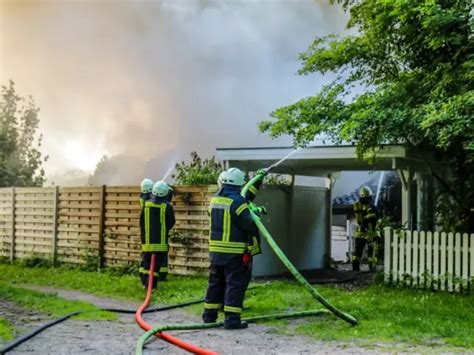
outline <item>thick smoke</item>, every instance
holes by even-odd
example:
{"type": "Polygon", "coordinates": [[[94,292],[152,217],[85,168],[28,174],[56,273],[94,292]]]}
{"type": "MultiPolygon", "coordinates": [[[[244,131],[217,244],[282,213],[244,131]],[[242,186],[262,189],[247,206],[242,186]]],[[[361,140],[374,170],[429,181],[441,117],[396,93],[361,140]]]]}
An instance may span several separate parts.
{"type": "Polygon", "coordinates": [[[319,1],[111,1],[12,1],[0,0],[0,80],[3,84],[10,78],[16,81],[18,92],[32,94],[40,108],[41,130],[44,135],[44,151],[51,157],[46,168],[51,174],[74,168],[92,169],[103,154],[125,158],[114,160],[119,172],[102,183],[135,184],[138,176],[146,174],[158,179],[175,160],[187,159],[191,150],[196,150],[203,156],[213,155],[216,147],[278,145],[291,143],[287,137],[274,141],[258,133],[257,124],[275,108],[312,94],[331,79],[320,77],[302,77],[295,75],[299,65],[297,54],[306,49],[314,37],[343,31],[347,19],[341,9],[319,1]]]}

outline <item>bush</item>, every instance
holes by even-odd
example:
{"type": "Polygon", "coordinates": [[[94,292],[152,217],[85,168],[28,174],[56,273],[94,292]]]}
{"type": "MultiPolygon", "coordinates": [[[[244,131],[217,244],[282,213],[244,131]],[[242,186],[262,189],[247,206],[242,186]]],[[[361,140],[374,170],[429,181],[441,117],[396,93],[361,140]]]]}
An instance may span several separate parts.
{"type": "Polygon", "coordinates": [[[182,161],[181,163],[177,163],[175,167],[176,172],[172,176],[175,180],[177,184],[184,185],[197,185],[216,184],[218,176],[223,170],[222,164],[216,161],[215,157],[202,160],[194,150],[191,154],[192,161],[188,163],[182,161]]]}
{"type": "Polygon", "coordinates": [[[37,254],[33,254],[32,256],[22,259],[19,260],[19,264],[24,267],[52,267],[53,263],[51,259],[45,258],[37,254]]]}

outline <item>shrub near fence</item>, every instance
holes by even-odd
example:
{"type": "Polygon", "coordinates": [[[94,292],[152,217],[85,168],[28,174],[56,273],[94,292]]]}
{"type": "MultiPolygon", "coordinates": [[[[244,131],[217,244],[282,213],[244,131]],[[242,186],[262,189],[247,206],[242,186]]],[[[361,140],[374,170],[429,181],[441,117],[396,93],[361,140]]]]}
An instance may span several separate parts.
{"type": "Polygon", "coordinates": [[[474,286],[474,234],[448,233],[416,231],[395,231],[387,227],[385,230],[384,265],[385,281],[400,285],[458,292],[472,290],[474,286]]]}
{"type": "MultiPolygon", "coordinates": [[[[139,189],[135,187],[103,187],[6,188],[0,188],[0,255],[11,259],[38,256],[51,259],[55,262],[84,263],[85,258],[96,257],[100,266],[116,266],[140,261],[139,205],[138,201],[139,189]]],[[[169,265],[170,273],[185,275],[197,274],[206,272],[208,267],[208,241],[209,225],[207,211],[211,196],[216,190],[216,186],[177,186],[173,202],[177,222],[172,232],[170,240],[169,265]]]]}

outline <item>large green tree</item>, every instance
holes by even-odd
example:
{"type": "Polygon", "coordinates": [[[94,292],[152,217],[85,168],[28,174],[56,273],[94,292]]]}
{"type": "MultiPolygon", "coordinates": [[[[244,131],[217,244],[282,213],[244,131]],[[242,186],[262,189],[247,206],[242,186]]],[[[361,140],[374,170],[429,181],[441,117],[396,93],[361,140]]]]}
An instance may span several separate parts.
{"type": "Polygon", "coordinates": [[[345,0],[336,2],[349,12],[349,35],[342,37],[332,35],[315,39],[306,52],[299,55],[303,65],[299,71],[300,75],[335,73],[338,78],[314,95],[270,113],[273,119],[260,122],[260,130],[275,137],[284,134],[293,136],[295,145],[305,146],[320,134],[336,144],[347,142],[356,144],[359,157],[372,160],[379,146],[386,143],[407,145],[423,160],[428,163],[432,174],[441,187],[437,205],[449,208],[438,208],[439,216],[453,228],[474,228],[474,123],[473,119],[474,97],[473,9],[471,0],[345,0]]]}
{"type": "Polygon", "coordinates": [[[0,186],[41,186],[44,181],[44,171],[42,168],[43,159],[40,151],[41,141],[41,136],[37,136],[37,130],[39,122],[38,113],[39,110],[30,96],[27,100],[17,95],[13,81],[11,81],[5,86],[1,86],[0,109],[0,186]]]}

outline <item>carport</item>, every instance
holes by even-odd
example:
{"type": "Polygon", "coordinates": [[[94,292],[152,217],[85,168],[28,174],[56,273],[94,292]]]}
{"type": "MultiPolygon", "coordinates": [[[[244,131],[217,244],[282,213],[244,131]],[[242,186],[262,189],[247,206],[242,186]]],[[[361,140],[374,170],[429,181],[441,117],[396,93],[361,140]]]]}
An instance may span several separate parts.
{"type": "MultiPolygon", "coordinates": [[[[282,231],[282,227],[273,228],[278,234],[289,233],[277,237],[295,262],[308,259],[300,254],[307,252],[310,246],[313,262],[305,262],[298,266],[303,269],[328,267],[330,261],[331,199],[331,188],[340,171],[394,170],[398,173],[402,182],[402,222],[409,228],[426,228],[422,222],[430,220],[432,193],[432,181],[427,164],[402,145],[385,145],[376,150],[376,158],[373,163],[358,159],[355,146],[312,146],[299,150],[275,168],[272,172],[292,176],[292,184],[290,194],[286,200],[281,198],[274,202],[281,208],[285,209],[285,214],[290,230],[282,231]],[[313,185],[299,184],[301,177],[316,177],[323,178],[322,183],[313,185]],[[319,215],[316,229],[307,221],[313,219],[319,215]],[[325,189],[324,198],[321,197],[321,189],[325,189]],[[297,229],[302,225],[307,226],[302,230],[297,229]],[[290,205],[283,208],[285,203],[290,205]],[[416,180],[416,184],[411,183],[416,180]]],[[[294,147],[250,147],[248,148],[217,148],[217,157],[228,167],[233,166],[249,172],[270,166],[294,150],[294,147]]],[[[273,220],[270,214],[267,222],[272,230],[272,225],[285,219],[281,216],[273,220]]],[[[274,193],[260,196],[271,206],[274,193]]],[[[261,274],[272,274],[268,271],[266,266],[261,274]]],[[[272,260],[265,260],[266,264],[271,265],[272,260]]]]}

